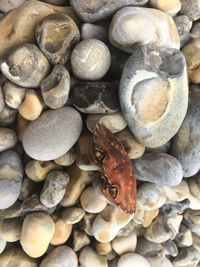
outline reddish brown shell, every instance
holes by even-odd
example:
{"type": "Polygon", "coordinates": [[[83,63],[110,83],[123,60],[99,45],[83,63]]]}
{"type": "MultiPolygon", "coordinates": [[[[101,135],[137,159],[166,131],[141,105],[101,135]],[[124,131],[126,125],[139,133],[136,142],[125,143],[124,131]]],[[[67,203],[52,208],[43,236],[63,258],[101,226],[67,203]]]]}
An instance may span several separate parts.
{"type": "Polygon", "coordinates": [[[136,203],[136,180],[133,173],[132,165],[123,145],[103,124],[98,123],[94,129],[93,144],[93,159],[96,164],[100,167],[100,170],[106,181],[102,187],[102,192],[107,199],[111,202],[119,207],[123,210],[128,213],[132,213],[135,211],[136,203]],[[96,155],[101,155],[101,160],[94,156],[96,155]]]}

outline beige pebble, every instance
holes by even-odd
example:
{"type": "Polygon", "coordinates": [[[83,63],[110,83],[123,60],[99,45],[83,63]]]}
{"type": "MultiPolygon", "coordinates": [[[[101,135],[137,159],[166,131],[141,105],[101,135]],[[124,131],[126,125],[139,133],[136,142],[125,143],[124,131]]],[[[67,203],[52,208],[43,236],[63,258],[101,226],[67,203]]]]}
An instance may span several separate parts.
{"type": "Polygon", "coordinates": [[[142,256],[138,254],[134,253],[127,253],[123,255],[119,258],[118,265],[118,267],[128,267],[132,266],[145,267],[150,267],[150,265],[146,259],[142,256]]]}
{"type": "Polygon", "coordinates": [[[82,267],[108,267],[108,265],[107,260],[105,256],[99,255],[91,248],[87,246],[82,249],[80,254],[79,257],[79,262],[80,262],[82,267]]]}
{"type": "Polygon", "coordinates": [[[24,220],[22,230],[20,241],[21,244],[23,249],[29,256],[33,258],[37,258],[41,256],[45,253],[52,238],[54,233],[55,227],[55,225],[51,217],[47,214],[43,212],[35,212],[35,213],[28,214],[24,220]]]}
{"type": "Polygon", "coordinates": [[[119,255],[122,255],[129,252],[134,252],[137,244],[137,237],[136,233],[133,233],[127,236],[121,237],[117,237],[113,240],[112,241],[112,247],[115,252],[119,255]]]}
{"type": "Polygon", "coordinates": [[[18,110],[21,116],[28,120],[32,121],[37,119],[40,115],[42,111],[43,107],[43,104],[40,98],[40,97],[36,91],[31,89],[28,89],[26,92],[25,98],[23,102],[19,107],[18,110]]]}
{"type": "Polygon", "coordinates": [[[96,193],[94,187],[90,186],[82,192],[80,199],[81,204],[83,209],[87,212],[92,213],[98,213],[102,211],[107,205],[107,202],[99,197],[96,193]]]}
{"type": "Polygon", "coordinates": [[[73,233],[73,248],[75,252],[79,251],[81,249],[85,246],[89,244],[90,244],[90,239],[87,234],[83,231],[78,230],[74,230],[73,233]]]}
{"type": "Polygon", "coordinates": [[[61,166],[68,166],[72,165],[76,158],[76,154],[73,146],[70,150],[63,155],[58,158],[54,160],[55,163],[61,166]]]}
{"type": "Polygon", "coordinates": [[[52,238],[50,242],[51,244],[56,246],[64,244],[69,238],[71,234],[72,230],[72,226],[71,224],[67,224],[63,219],[56,215],[53,215],[52,217],[54,221],[55,225],[55,230],[52,238]]]}
{"type": "Polygon", "coordinates": [[[52,161],[42,161],[32,160],[28,162],[25,168],[25,172],[28,177],[32,180],[36,182],[40,182],[44,180],[51,171],[56,170],[61,168],[52,161]]]}
{"type": "Polygon", "coordinates": [[[175,0],[171,1],[167,0],[150,0],[150,2],[151,6],[160,10],[172,16],[174,16],[180,11],[181,7],[181,1],[179,0],[175,0]]]}
{"type": "Polygon", "coordinates": [[[111,242],[104,243],[98,242],[100,241],[95,241],[95,246],[96,252],[100,255],[106,255],[112,252],[112,247],[111,242]]]}
{"type": "Polygon", "coordinates": [[[14,218],[10,219],[7,219],[3,220],[0,224],[0,238],[1,238],[8,242],[15,242],[19,240],[21,235],[23,219],[21,218],[14,218]]]}
{"type": "Polygon", "coordinates": [[[85,212],[82,208],[76,207],[69,207],[64,209],[63,208],[61,215],[62,218],[65,223],[71,224],[75,224],[82,220],[83,216],[84,218],[85,212]]]}

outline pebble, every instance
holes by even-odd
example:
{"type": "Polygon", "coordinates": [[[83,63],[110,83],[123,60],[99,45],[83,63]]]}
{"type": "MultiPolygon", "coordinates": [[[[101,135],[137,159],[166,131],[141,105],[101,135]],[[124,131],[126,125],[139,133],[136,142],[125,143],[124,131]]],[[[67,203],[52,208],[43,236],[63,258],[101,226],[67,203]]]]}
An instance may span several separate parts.
{"type": "Polygon", "coordinates": [[[43,109],[43,103],[41,99],[39,94],[36,91],[32,89],[28,89],[26,92],[25,97],[23,102],[19,105],[18,110],[21,116],[27,120],[28,120],[32,121],[38,119],[43,109]]]}
{"type": "Polygon", "coordinates": [[[112,246],[110,242],[104,243],[102,243],[97,241],[95,242],[95,246],[96,252],[100,255],[106,255],[106,256],[114,251],[112,251],[112,246]]]}
{"type": "Polygon", "coordinates": [[[112,82],[106,82],[101,81],[97,82],[88,82],[76,83],[73,88],[72,95],[72,102],[75,107],[80,111],[84,113],[90,113],[88,114],[95,113],[101,114],[108,113],[112,113],[116,112],[119,108],[118,91],[118,87],[116,83],[112,82]],[[109,100],[112,99],[112,101],[109,100]]]}
{"type": "Polygon", "coordinates": [[[68,15],[55,13],[45,17],[36,27],[36,37],[38,44],[40,48],[49,60],[53,65],[58,64],[65,64],[69,60],[71,51],[75,45],[79,42],[80,38],[80,33],[78,28],[76,24],[68,15]]]}
{"type": "Polygon", "coordinates": [[[106,243],[111,241],[115,238],[119,231],[121,229],[127,225],[133,217],[133,215],[125,213],[120,209],[116,207],[109,205],[107,205],[107,207],[97,215],[93,223],[92,228],[93,234],[96,240],[100,241],[98,242],[106,243]]]}
{"type": "Polygon", "coordinates": [[[69,175],[70,179],[70,180],[66,188],[66,192],[60,204],[61,206],[66,207],[74,206],[79,200],[81,194],[85,187],[91,183],[93,176],[93,172],[91,171],[84,171],[80,169],[74,164],[68,168],[67,171],[69,175]]]}
{"type": "Polygon", "coordinates": [[[14,204],[15,200],[16,201],[20,194],[21,186],[23,175],[23,170],[22,161],[19,154],[11,149],[0,154],[0,209],[5,209],[9,207],[14,204]]]}
{"type": "Polygon", "coordinates": [[[142,236],[138,236],[137,240],[136,253],[142,255],[140,256],[149,257],[154,257],[159,255],[163,255],[163,248],[161,244],[159,243],[152,242],[148,240],[142,236]]]}
{"type": "Polygon", "coordinates": [[[179,248],[182,247],[188,247],[192,246],[193,242],[193,239],[191,230],[189,228],[182,224],[180,227],[179,232],[176,237],[175,240],[176,243],[179,248]]]}
{"type": "MultiPolygon", "coordinates": [[[[145,228],[146,228],[151,225],[152,221],[157,217],[159,213],[159,209],[152,210],[148,210],[145,209],[141,210],[136,210],[135,214],[134,215],[133,220],[137,225],[141,225],[145,228]]],[[[160,203],[159,200],[158,203],[160,203]]],[[[157,203],[156,204],[157,206],[157,203]]]]}
{"type": "Polygon", "coordinates": [[[69,238],[71,234],[72,230],[72,224],[69,224],[64,221],[59,215],[54,214],[53,213],[52,218],[54,221],[55,226],[55,230],[52,238],[50,242],[50,244],[54,245],[55,246],[61,245],[65,243],[69,238]]]}
{"type": "Polygon", "coordinates": [[[58,247],[57,247],[49,254],[45,257],[40,265],[40,267],[48,267],[52,266],[59,267],[77,267],[78,265],[78,261],[76,253],[69,247],[67,246],[60,246],[58,247]]]}
{"type": "Polygon", "coordinates": [[[131,5],[136,6],[141,6],[145,5],[148,1],[149,0],[125,0],[113,1],[105,0],[102,4],[102,2],[90,0],[85,3],[80,0],[71,0],[70,3],[75,11],[84,22],[95,22],[109,17],[113,14],[119,9],[125,6],[131,5]]]}
{"type": "Polygon", "coordinates": [[[6,82],[4,85],[3,89],[4,93],[5,101],[8,106],[15,109],[19,109],[17,108],[21,105],[24,100],[26,93],[26,89],[22,87],[18,86],[13,83],[9,82],[6,82]]]}
{"type": "Polygon", "coordinates": [[[129,159],[135,159],[139,158],[143,155],[145,151],[145,147],[136,140],[136,139],[130,131],[126,128],[116,134],[116,136],[121,142],[124,146],[128,155],[129,159]]]}
{"type": "Polygon", "coordinates": [[[0,238],[0,258],[1,256],[1,255],[5,248],[7,244],[7,243],[4,239],[0,238]]]}
{"type": "Polygon", "coordinates": [[[161,146],[154,148],[148,148],[150,147],[145,148],[145,152],[161,153],[169,153],[171,147],[171,143],[172,143],[170,139],[169,141],[164,144],[161,146]]]}
{"type": "Polygon", "coordinates": [[[188,248],[183,248],[180,253],[179,253],[177,257],[174,258],[172,262],[174,267],[193,267],[197,266],[197,265],[200,260],[200,258],[199,251],[197,250],[192,246],[188,248]]]}
{"type": "Polygon", "coordinates": [[[70,224],[75,224],[81,221],[85,214],[85,212],[82,208],[76,207],[67,207],[69,208],[64,208],[62,211],[61,216],[64,222],[70,224]]]}
{"type": "Polygon", "coordinates": [[[87,246],[85,246],[81,251],[79,257],[79,261],[82,267],[108,267],[108,265],[107,260],[105,256],[99,255],[91,248],[87,246]]]}
{"type": "Polygon", "coordinates": [[[1,267],[39,267],[37,260],[30,257],[21,249],[19,248],[9,248],[11,249],[6,249],[0,256],[1,267]]]}
{"type": "Polygon", "coordinates": [[[169,259],[165,257],[151,257],[153,258],[148,257],[147,259],[150,264],[151,267],[159,266],[160,267],[173,267],[173,266],[169,259]]]}
{"type": "Polygon", "coordinates": [[[71,54],[71,65],[73,74],[79,79],[83,80],[94,81],[101,79],[108,71],[110,67],[111,61],[111,57],[110,52],[108,48],[104,43],[99,40],[95,39],[87,39],[89,40],[84,40],[79,43],[73,50],[71,54]]]}
{"type": "Polygon", "coordinates": [[[40,187],[39,183],[36,183],[34,182],[25,175],[22,182],[21,190],[20,194],[19,199],[23,201],[27,199],[38,190],[39,185],[40,187]]]}
{"type": "Polygon", "coordinates": [[[2,0],[0,4],[0,10],[1,12],[6,13],[11,10],[18,7],[19,6],[26,1],[24,0],[2,0]]]}
{"type": "Polygon", "coordinates": [[[103,42],[106,42],[108,38],[108,35],[107,30],[105,26],[96,24],[88,23],[83,23],[81,27],[81,38],[82,40],[89,39],[97,39],[103,42]]]}
{"type": "Polygon", "coordinates": [[[59,168],[61,168],[53,162],[51,161],[44,162],[35,160],[32,160],[28,162],[25,167],[25,172],[28,177],[29,178],[33,181],[36,182],[40,182],[44,180],[50,172],[59,168]]]}
{"type": "Polygon", "coordinates": [[[94,236],[93,235],[92,225],[95,219],[96,215],[96,214],[89,213],[85,213],[84,217],[83,218],[79,224],[80,228],[84,231],[85,231],[86,234],[90,236],[94,236]]]}
{"type": "Polygon", "coordinates": [[[63,107],[66,103],[67,102],[70,90],[70,77],[69,73],[66,68],[62,65],[55,65],[50,75],[44,79],[41,83],[41,90],[43,98],[47,106],[53,109],[55,109],[63,107]]]}
{"type": "Polygon", "coordinates": [[[127,123],[122,114],[119,111],[112,114],[104,114],[106,115],[98,114],[91,114],[87,116],[86,121],[87,128],[88,128],[92,133],[97,123],[100,123],[105,125],[112,133],[116,133],[121,131],[126,128],[127,124],[127,123]]]}
{"type": "Polygon", "coordinates": [[[190,35],[191,39],[196,39],[200,37],[200,22],[198,21],[194,22],[193,21],[191,32],[190,30],[190,35]]]}
{"type": "Polygon", "coordinates": [[[189,198],[190,194],[189,187],[186,181],[184,180],[182,180],[181,183],[174,187],[164,187],[166,192],[167,200],[170,204],[170,202],[175,202],[175,201],[179,202],[184,200],[188,198],[189,198]]]}
{"type": "Polygon", "coordinates": [[[54,233],[55,227],[54,223],[50,216],[47,214],[43,212],[35,212],[26,216],[23,223],[22,231],[20,241],[21,244],[23,249],[29,256],[33,258],[37,258],[41,256],[45,253],[52,238],[54,233]]]}
{"type": "Polygon", "coordinates": [[[192,26],[192,22],[189,20],[188,16],[184,15],[181,15],[177,16],[173,18],[178,30],[179,35],[180,39],[180,46],[183,47],[189,39],[190,35],[190,31],[192,26]]]}
{"type": "Polygon", "coordinates": [[[166,194],[164,188],[158,184],[150,183],[143,183],[139,188],[137,192],[137,205],[136,203],[137,210],[153,211],[161,207],[165,204],[166,200],[166,194]]]}
{"type": "Polygon", "coordinates": [[[0,68],[3,74],[12,82],[22,87],[35,88],[39,87],[41,82],[47,75],[50,69],[50,64],[46,58],[35,44],[25,44],[12,49],[6,58],[6,59],[2,60],[1,65],[0,63],[0,68]]]}
{"type": "Polygon", "coordinates": [[[199,141],[200,137],[200,133],[198,125],[200,125],[199,115],[200,107],[199,101],[200,97],[200,93],[192,91],[190,95],[190,99],[187,114],[178,132],[173,141],[172,149],[171,154],[179,160],[182,166],[183,170],[183,177],[190,177],[194,175],[199,171],[200,167],[200,158],[199,160],[200,152],[200,145],[199,141]]]}
{"type": "Polygon", "coordinates": [[[59,6],[64,6],[66,3],[66,1],[68,5],[68,1],[64,0],[43,0],[43,2],[54,5],[59,6]]]}
{"type": "Polygon", "coordinates": [[[55,159],[67,152],[74,144],[77,140],[79,136],[82,129],[82,120],[80,114],[74,109],[70,107],[65,107],[55,110],[50,110],[45,112],[35,121],[30,123],[26,129],[23,138],[23,146],[25,151],[28,155],[34,159],[46,161],[50,160],[55,159]]]}
{"type": "Polygon", "coordinates": [[[181,165],[179,161],[174,157],[168,154],[164,153],[147,153],[140,158],[135,160],[133,163],[133,167],[135,175],[137,179],[143,181],[147,181],[161,185],[170,186],[174,186],[178,185],[181,181],[183,177],[183,170],[181,165]]]}
{"type": "Polygon", "coordinates": [[[170,2],[167,0],[150,0],[150,4],[151,6],[160,10],[170,15],[170,16],[174,16],[180,11],[181,7],[181,1],[179,0],[175,0],[170,2]]]}
{"type": "Polygon", "coordinates": [[[113,240],[112,241],[112,247],[115,252],[119,255],[122,255],[128,253],[133,253],[135,250],[137,243],[137,237],[136,233],[133,232],[133,233],[127,236],[121,237],[117,237],[113,240]]]}
{"type": "Polygon", "coordinates": [[[91,186],[90,186],[82,192],[80,199],[81,204],[83,209],[87,212],[92,213],[97,213],[101,212],[107,205],[107,202],[104,200],[98,197],[98,196],[95,191],[95,188],[91,186]]]}
{"type": "Polygon", "coordinates": [[[73,146],[70,150],[63,155],[55,159],[54,161],[57,165],[64,166],[69,166],[73,164],[76,158],[76,154],[73,146]]]}
{"type": "Polygon", "coordinates": [[[80,251],[84,246],[85,248],[85,246],[90,244],[90,240],[88,236],[85,232],[78,230],[74,230],[73,233],[73,248],[75,252],[76,252],[80,251]]]}
{"type": "Polygon", "coordinates": [[[116,12],[112,19],[109,29],[109,41],[113,46],[126,52],[131,53],[135,51],[134,44],[147,45],[154,45],[158,47],[173,48],[180,49],[180,41],[177,29],[175,24],[172,18],[167,14],[159,10],[155,9],[146,8],[138,7],[130,7],[125,7],[116,12]],[[166,33],[163,36],[163,31],[166,33]]]}
{"type": "Polygon", "coordinates": [[[8,149],[12,148],[16,145],[17,141],[17,136],[15,132],[14,131],[14,130],[7,128],[0,128],[0,152],[2,152],[8,149]]]}
{"type": "Polygon", "coordinates": [[[0,112],[2,112],[4,108],[5,104],[5,99],[3,91],[2,86],[0,86],[0,112]]]}
{"type": "Polygon", "coordinates": [[[13,109],[6,105],[5,105],[3,109],[0,113],[0,126],[7,126],[15,122],[17,113],[17,110],[13,109]]]}
{"type": "Polygon", "coordinates": [[[21,142],[22,142],[23,136],[24,133],[26,128],[30,122],[31,121],[29,121],[24,118],[18,113],[17,112],[16,121],[16,129],[18,138],[20,141],[21,142]]]}
{"type": "Polygon", "coordinates": [[[119,258],[119,259],[117,267],[126,267],[135,266],[146,267],[150,267],[150,265],[148,261],[142,256],[136,253],[127,253],[123,255],[119,258]]]}
{"type": "Polygon", "coordinates": [[[178,254],[178,248],[176,244],[173,240],[169,240],[165,241],[163,244],[162,242],[163,252],[163,256],[169,256],[176,257],[178,254]]]}
{"type": "Polygon", "coordinates": [[[59,204],[63,197],[64,197],[66,189],[65,189],[69,181],[69,177],[67,173],[63,171],[53,171],[49,173],[46,178],[44,184],[42,191],[40,195],[40,199],[41,203],[45,205],[46,207],[50,208],[54,207],[59,204]]]}
{"type": "Polygon", "coordinates": [[[190,204],[190,203],[189,199],[186,199],[181,202],[177,202],[165,204],[160,208],[160,213],[164,214],[164,215],[169,217],[176,214],[182,214],[185,210],[189,208],[190,204]]]}
{"type": "Polygon", "coordinates": [[[200,17],[200,11],[199,0],[181,0],[181,7],[180,14],[187,15],[191,21],[195,21],[199,19],[200,17]]]}
{"type": "Polygon", "coordinates": [[[142,145],[153,148],[161,146],[170,140],[177,132],[186,114],[188,103],[188,86],[186,66],[183,54],[178,50],[167,48],[162,48],[151,46],[143,46],[135,48],[133,53],[126,63],[121,77],[120,84],[119,95],[122,112],[127,121],[130,130],[142,145]]]}
{"type": "Polygon", "coordinates": [[[8,242],[15,242],[19,240],[21,235],[23,219],[21,218],[13,218],[11,219],[7,219],[0,222],[0,238],[8,242]]]}

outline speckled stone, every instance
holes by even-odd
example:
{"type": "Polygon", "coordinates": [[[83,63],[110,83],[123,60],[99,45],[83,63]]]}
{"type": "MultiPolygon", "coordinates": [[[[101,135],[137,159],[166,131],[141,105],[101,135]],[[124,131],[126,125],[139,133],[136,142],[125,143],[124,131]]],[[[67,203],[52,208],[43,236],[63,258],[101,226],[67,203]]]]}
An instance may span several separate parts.
{"type": "Polygon", "coordinates": [[[55,159],[67,152],[73,145],[77,140],[79,136],[82,129],[82,120],[80,114],[74,109],[70,107],[64,107],[59,109],[47,111],[41,115],[39,119],[35,121],[30,123],[26,129],[23,138],[23,146],[27,154],[31,157],[38,160],[46,160],[44,161],[55,159]]]}

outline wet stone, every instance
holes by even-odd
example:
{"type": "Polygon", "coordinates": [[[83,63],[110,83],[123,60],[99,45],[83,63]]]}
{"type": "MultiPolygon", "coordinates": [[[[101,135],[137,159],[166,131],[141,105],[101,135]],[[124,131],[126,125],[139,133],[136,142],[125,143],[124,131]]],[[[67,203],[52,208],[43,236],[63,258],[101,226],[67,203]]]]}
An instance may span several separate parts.
{"type": "Polygon", "coordinates": [[[190,30],[192,26],[192,22],[189,20],[188,16],[184,15],[181,15],[174,17],[174,21],[177,27],[180,39],[180,43],[182,48],[189,39],[190,35],[190,30]]]}
{"type": "Polygon", "coordinates": [[[0,63],[0,68],[3,74],[12,82],[22,87],[35,88],[39,87],[42,80],[46,77],[49,72],[50,68],[50,64],[47,59],[35,44],[25,44],[15,48],[11,50],[6,58],[0,63]]]}
{"type": "Polygon", "coordinates": [[[106,82],[88,82],[86,83],[78,83],[74,85],[72,95],[72,102],[75,107],[79,110],[84,113],[111,113],[115,112],[119,109],[118,92],[118,88],[116,83],[106,82]],[[112,99],[112,101],[109,100],[112,99]]]}
{"type": "Polygon", "coordinates": [[[53,65],[58,64],[65,64],[69,59],[71,51],[75,45],[79,42],[80,37],[80,33],[78,28],[76,24],[69,16],[62,14],[51,14],[43,19],[41,23],[38,24],[36,30],[36,38],[40,48],[50,61],[53,65]]]}
{"type": "Polygon", "coordinates": [[[17,109],[19,106],[23,101],[25,97],[26,91],[26,89],[22,87],[18,86],[13,83],[9,82],[6,82],[4,85],[3,89],[4,93],[5,101],[8,106],[12,108],[17,109]]]}

